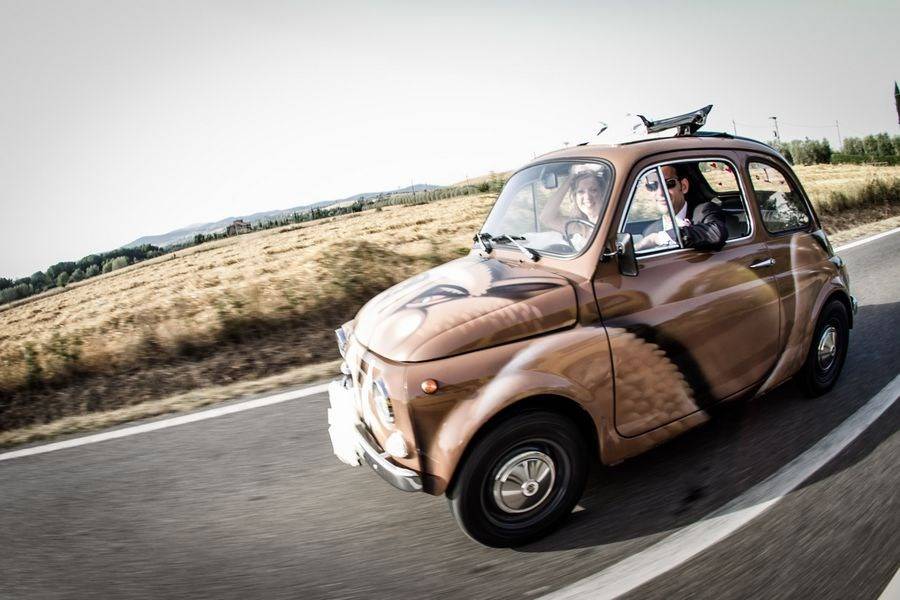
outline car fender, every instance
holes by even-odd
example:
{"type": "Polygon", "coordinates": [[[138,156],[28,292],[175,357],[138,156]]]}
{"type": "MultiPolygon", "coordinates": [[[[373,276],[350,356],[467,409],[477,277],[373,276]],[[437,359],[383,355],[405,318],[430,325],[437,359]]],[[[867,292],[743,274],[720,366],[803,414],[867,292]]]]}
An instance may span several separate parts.
{"type": "Polygon", "coordinates": [[[838,272],[821,285],[809,310],[805,319],[794,319],[792,327],[788,335],[779,358],[769,376],[756,392],[755,396],[759,396],[776,387],[795,374],[804,364],[812,341],[812,337],[820,314],[826,303],[836,294],[843,295],[849,306],[849,296],[842,275],[838,272]]]}
{"type": "Polygon", "coordinates": [[[580,327],[532,340],[527,344],[521,344],[494,376],[481,379],[482,383],[475,388],[470,388],[467,396],[448,403],[446,412],[437,418],[432,418],[430,426],[417,433],[424,460],[423,466],[429,481],[426,490],[437,495],[445,491],[471,443],[503,412],[525,402],[541,402],[542,407],[563,412],[579,410],[576,414],[588,421],[599,439],[604,439],[599,425],[612,422],[612,369],[607,338],[602,326],[580,327]]]}

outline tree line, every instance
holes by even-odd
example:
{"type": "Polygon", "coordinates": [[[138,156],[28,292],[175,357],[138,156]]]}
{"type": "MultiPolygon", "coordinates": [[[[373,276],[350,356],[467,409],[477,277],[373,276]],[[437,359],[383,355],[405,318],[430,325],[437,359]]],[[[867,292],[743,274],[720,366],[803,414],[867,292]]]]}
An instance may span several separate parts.
{"type": "Polygon", "coordinates": [[[876,164],[900,164],[900,135],[891,136],[885,132],[861,137],[849,137],[844,139],[841,152],[833,152],[828,139],[816,140],[793,140],[788,142],[774,141],[768,143],[777,150],[792,164],[808,165],[829,163],[876,164]]]}
{"type": "Polygon", "coordinates": [[[119,269],[134,263],[161,255],[167,251],[153,245],[145,244],[140,246],[115,250],[86,256],[77,261],[64,261],[49,266],[46,270],[33,273],[30,277],[15,279],[0,277],[0,304],[4,304],[55,288],[62,288],[71,283],[76,282],[119,269]]]}
{"type": "Polygon", "coordinates": [[[866,163],[875,163],[882,162],[892,164],[900,164],[900,135],[889,136],[886,132],[873,135],[868,135],[861,138],[855,137],[846,138],[843,143],[843,147],[841,153],[836,154],[837,162],[866,163]]]}

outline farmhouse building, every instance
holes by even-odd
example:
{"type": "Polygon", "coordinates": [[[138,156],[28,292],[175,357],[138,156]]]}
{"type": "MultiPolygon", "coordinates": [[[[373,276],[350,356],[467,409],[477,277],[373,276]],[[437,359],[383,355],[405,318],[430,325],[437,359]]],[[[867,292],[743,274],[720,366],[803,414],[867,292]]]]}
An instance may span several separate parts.
{"type": "Polygon", "coordinates": [[[250,223],[246,222],[241,219],[236,219],[232,224],[227,226],[226,231],[226,235],[229,236],[237,235],[243,233],[247,233],[252,230],[252,226],[250,223]]]}

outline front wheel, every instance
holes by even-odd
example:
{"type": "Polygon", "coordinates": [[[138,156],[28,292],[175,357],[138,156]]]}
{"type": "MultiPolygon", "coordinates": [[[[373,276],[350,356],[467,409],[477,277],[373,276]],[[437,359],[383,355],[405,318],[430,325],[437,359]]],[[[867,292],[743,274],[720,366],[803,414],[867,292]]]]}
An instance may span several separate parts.
{"type": "Polygon", "coordinates": [[[847,353],[849,338],[849,317],[845,306],[840,300],[832,300],[823,308],[815,329],[806,361],[799,375],[800,382],[806,394],[811,397],[819,396],[829,391],[835,384],[841,371],[847,353]]]}
{"type": "Polygon", "coordinates": [[[485,545],[497,547],[517,546],[544,536],[553,530],[572,511],[584,488],[587,471],[585,440],[574,423],[563,415],[542,411],[530,411],[510,418],[478,440],[462,467],[448,496],[451,512],[464,532],[473,539],[485,545]]]}

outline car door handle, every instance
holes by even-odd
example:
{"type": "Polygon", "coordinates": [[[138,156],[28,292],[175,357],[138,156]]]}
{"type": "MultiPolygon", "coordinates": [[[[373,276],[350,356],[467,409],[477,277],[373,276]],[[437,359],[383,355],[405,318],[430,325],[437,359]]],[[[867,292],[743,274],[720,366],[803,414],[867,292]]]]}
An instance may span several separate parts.
{"type": "Polygon", "coordinates": [[[768,267],[773,266],[776,261],[772,258],[768,258],[770,259],[763,260],[759,262],[754,263],[750,265],[750,268],[753,269],[768,267]]]}

